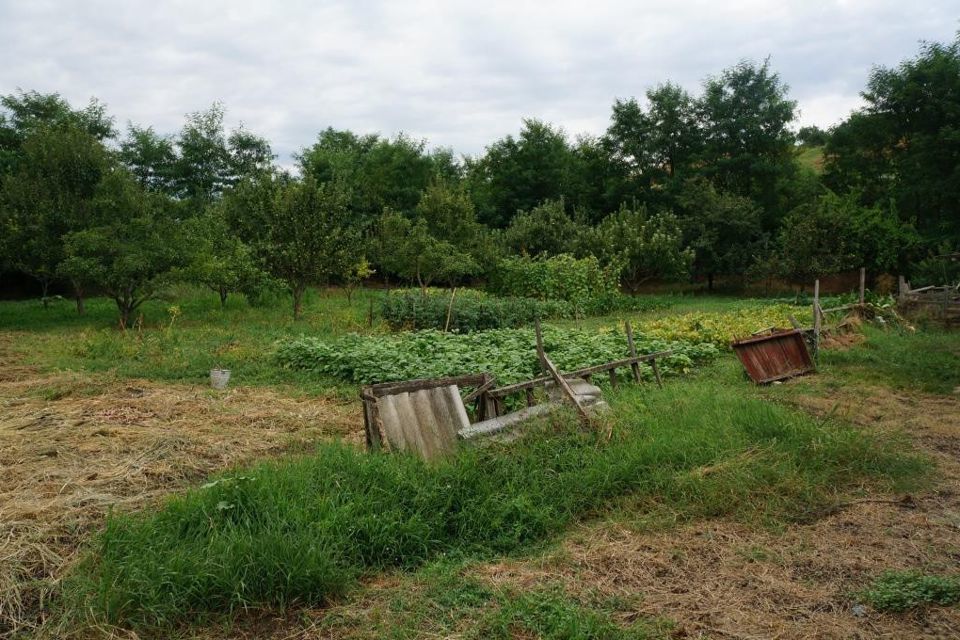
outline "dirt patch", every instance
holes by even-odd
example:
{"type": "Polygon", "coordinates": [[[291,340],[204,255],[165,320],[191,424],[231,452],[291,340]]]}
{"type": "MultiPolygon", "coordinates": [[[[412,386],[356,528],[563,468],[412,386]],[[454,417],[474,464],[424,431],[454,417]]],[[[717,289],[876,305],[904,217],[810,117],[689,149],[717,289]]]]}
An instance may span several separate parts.
{"type": "Polygon", "coordinates": [[[957,398],[896,393],[878,387],[854,391],[817,391],[821,396],[797,396],[792,401],[813,413],[839,415],[869,428],[905,430],[937,463],[944,479],[935,490],[919,496],[876,496],[852,500],[811,524],[791,526],[779,533],[730,522],[699,523],[662,533],[644,533],[610,523],[591,526],[569,536],[556,555],[537,561],[506,561],[478,569],[480,576],[495,583],[524,588],[560,581],[571,593],[600,593],[611,596],[643,595],[635,614],[671,618],[679,623],[674,637],[712,638],[960,638],[960,609],[939,607],[907,615],[883,615],[859,604],[855,593],[885,569],[919,569],[954,574],[960,560],[960,402],[957,398]]]}
{"type": "Polygon", "coordinates": [[[101,523],[109,508],[136,509],[214,472],[237,464],[309,448],[316,441],[338,437],[361,444],[362,431],[355,405],[324,398],[297,399],[269,389],[235,388],[221,393],[196,385],[173,385],[72,373],[43,374],[23,364],[8,339],[0,338],[0,637],[42,622],[42,603],[70,563],[76,558],[80,541],[101,523]]]}

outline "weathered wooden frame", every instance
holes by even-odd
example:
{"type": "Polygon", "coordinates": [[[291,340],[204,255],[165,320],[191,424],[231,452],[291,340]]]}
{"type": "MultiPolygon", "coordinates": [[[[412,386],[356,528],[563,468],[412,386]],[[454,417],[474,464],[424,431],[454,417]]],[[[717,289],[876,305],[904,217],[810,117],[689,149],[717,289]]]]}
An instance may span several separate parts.
{"type": "Polygon", "coordinates": [[[544,352],[540,323],[536,322],[537,351],[542,367],[547,374],[530,380],[497,387],[495,377],[489,373],[480,373],[455,376],[373,384],[362,386],[360,394],[363,405],[366,443],[369,450],[378,450],[383,447],[384,433],[377,406],[377,399],[385,395],[418,391],[453,385],[474,389],[461,397],[465,406],[475,402],[476,423],[505,414],[505,398],[523,391],[527,408],[536,405],[535,389],[552,383],[557,384],[574,407],[583,421],[588,422],[589,417],[565,381],[582,377],[589,382],[594,375],[606,372],[614,389],[618,384],[616,369],[630,367],[635,383],[641,383],[640,363],[650,362],[657,385],[662,388],[662,379],[656,359],[674,354],[672,349],[638,356],[630,322],[624,321],[630,357],[562,373],[553,364],[544,352]]]}

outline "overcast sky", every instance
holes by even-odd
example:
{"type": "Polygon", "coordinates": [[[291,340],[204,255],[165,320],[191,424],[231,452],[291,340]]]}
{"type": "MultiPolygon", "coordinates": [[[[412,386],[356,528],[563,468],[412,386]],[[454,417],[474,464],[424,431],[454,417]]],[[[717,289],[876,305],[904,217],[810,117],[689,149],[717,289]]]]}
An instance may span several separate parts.
{"type": "Polygon", "coordinates": [[[522,117],[538,117],[562,126],[569,133],[600,133],[606,128],[613,99],[641,95],[648,88],[669,78],[696,92],[704,78],[745,58],[759,60],[768,56],[800,104],[802,124],[832,125],[855,108],[872,64],[891,66],[916,53],[921,40],[950,41],[960,26],[957,0],[713,0],[526,2],[519,0],[340,2],[303,1],[123,0],[0,0],[0,93],[21,89],[60,93],[76,105],[96,96],[105,102],[121,127],[131,120],[168,134],[180,129],[184,114],[223,101],[231,126],[240,122],[271,141],[282,164],[327,126],[391,134],[401,131],[462,153],[477,153],[496,138],[518,131],[522,117]]]}

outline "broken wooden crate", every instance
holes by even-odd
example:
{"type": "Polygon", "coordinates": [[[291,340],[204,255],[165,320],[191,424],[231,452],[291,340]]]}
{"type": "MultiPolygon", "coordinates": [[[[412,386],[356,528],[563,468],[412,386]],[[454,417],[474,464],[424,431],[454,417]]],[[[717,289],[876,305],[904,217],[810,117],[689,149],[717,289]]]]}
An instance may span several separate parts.
{"type": "Polygon", "coordinates": [[[367,445],[370,450],[389,449],[413,453],[425,459],[431,459],[450,453],[456,448],[458,440],[496,433],[533,417],[547,413],[567,402],[575,407],[582,420],[589,423],[589,411],[604,406],[599,387],[591,384],[592,376],[607,373],[613,387],[617,385],[616,369],[629,367],[636,382],[641,382],[640,363],[650,362],[657,384],[662,385],[657,359],[672,354],[670,350],[637,356],[631,329],[627,322],[629,357],[561,374],[543,351],[539,328],[537,346],[541,362],[548,375],[496,388],[496,379],[489,373],[470,374],[441,378],[384,383],[365,386],[361,389],[367,445]],[[522,394],[526,406],[516,411],[506,412],[507,398],[522,394]],[[538,402],[537,388],[546,390],[547,402],[538,402]],[[476,421],[471,424],[466,407],[472,405],[476,421]],[[461,397],[461,389],[473,389],[461,397]]]}
{"type": "Polygon", "coordinates": [[[801,330],[776,329],[766,335],[761,335],[733,342],[732,346],[750,378],[757,384],[767,383],[792,377],[813,371],[814,365],[801,330]]]}

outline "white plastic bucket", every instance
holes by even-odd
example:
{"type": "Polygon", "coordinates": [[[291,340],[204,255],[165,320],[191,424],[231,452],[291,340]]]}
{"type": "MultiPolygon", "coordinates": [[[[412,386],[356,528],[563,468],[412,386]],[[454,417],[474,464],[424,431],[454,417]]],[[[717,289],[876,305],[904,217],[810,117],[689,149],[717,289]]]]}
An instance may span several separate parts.
{"type": "Polygon", "coordinates": [[[211,386],[215,389],[221,390],[226,388],[230,379],[231,371],[228,369],[211,369],[210,374],[210,380],[211,386]]]}

